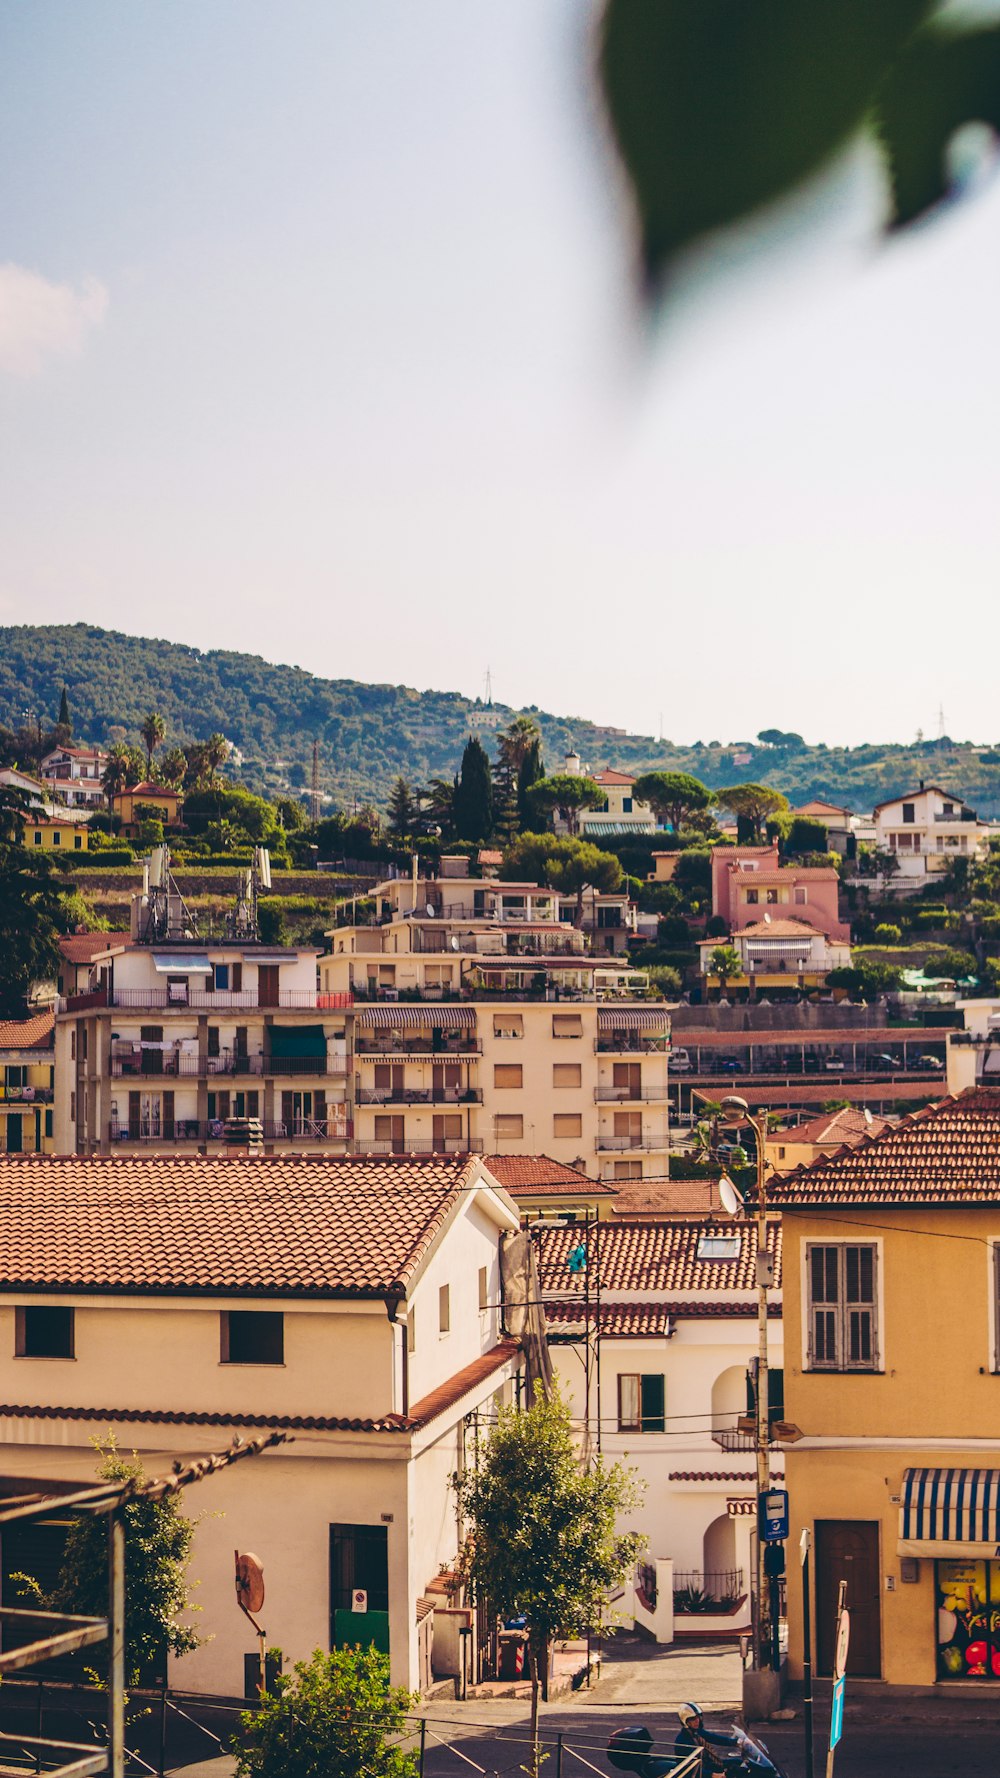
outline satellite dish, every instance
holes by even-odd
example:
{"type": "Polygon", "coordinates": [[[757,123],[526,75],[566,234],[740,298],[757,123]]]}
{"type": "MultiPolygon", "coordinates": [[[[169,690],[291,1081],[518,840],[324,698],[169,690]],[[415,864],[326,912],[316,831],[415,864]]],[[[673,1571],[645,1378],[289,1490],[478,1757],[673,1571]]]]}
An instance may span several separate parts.
{"type": "Polygon", "coordinates": [[[763,920],[765,924],[771,924],[771,916],[769,912],[765,912],[763,916],[763,920]]]}
{"type": "Polygon", "coordinates": [[[435,918],[435,909],[432,905],[428,904],[424,910],[425,917],[431,918],[435,918]]]}
{"type": "Polygon", "coordinates": [[[263,1606],[265,1595],[263,1571],[260,1561],[254,1554],[235,1552],[235,1581],[237,1602],[240,1609],[246,1613],[259,1611],[263,1606]]]}
{"type": "Polygon", "coordinates": [[[452,951],[457,952],[460,948],[460,943],[458,938],[456,935],[452,935],[450,942],[450,947],[452,951]]]}
{"type": "Polygon", "coordinates": [[[718,1182],[720,1197],[723,1207],[730,1216],[737,1216],[744,1208],[743,1202],[734,1184],[726,1174],[722,1174],[718,1182]]]}

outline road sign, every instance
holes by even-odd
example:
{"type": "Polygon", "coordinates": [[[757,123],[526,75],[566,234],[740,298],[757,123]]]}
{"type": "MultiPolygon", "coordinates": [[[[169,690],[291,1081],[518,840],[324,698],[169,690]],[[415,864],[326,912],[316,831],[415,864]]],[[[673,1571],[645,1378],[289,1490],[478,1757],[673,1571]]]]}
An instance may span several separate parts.
{"type": "Polygon", "coordinates": [[[764,1543],[780,1542],[787,1539],[789,1531],[789,1497],[786,1490],[771,1489],[760,1493],[758,1505],[758,1528],[761,1539],[764,1543]]]}
{"type": "Polygon", "coordinates": [[[367,1612],[368,1604],[368,1597],[367,1590],[363,1589],[355,1589],[352,1593],[352,1611],[358,1613],[363,1613],[367,1612]]]}
{"type": "Polygon", "coordinates": [[[845,1606],[842,1610],[839,1617],[835,1658],[834,1665],[834,1678],[841,1681],[846,1673],[850,1634],[850,1610],[845,1606]]]}
{"type": "Polygon", "coordinates": [[[833,1686],[830,1737],[830,1753],[836,1748],[842,1735],[844,1707],[844,1699],[846,1679],[842,1676],[837,1678],[833,1686]]]}

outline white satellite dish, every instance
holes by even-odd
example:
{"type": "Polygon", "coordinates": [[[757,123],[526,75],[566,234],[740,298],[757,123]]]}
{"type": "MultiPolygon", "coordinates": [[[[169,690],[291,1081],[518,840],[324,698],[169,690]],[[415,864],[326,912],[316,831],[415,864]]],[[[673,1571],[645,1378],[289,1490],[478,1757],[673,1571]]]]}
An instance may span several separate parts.
{"type": "Polygon", "coordinates": [[[430,918],[435,917],[435,910],[433,906],[429,904],[424,909],[424,916],[430,918]]]}
{"type": "Polygon", "coordinates": [[[771,924],[771,916],[769,912],[765,912],[763,916],[763,920],[765,924],[771,924]]]}
{"type": "Polygon", "coordinates": [[[450,941],[450,947],[452,951],[457,952],[460,948],[459,938],[456,935],[452,935],[450,941]]]}
{"type": "Polygon", "coordinates": [[[720,1197],[723,1207],[730,1216],[737,1216],[744,1208],[743,1201],[731,1179],[725,1174],[721,1174],[718,1184],[720,1197]]]}

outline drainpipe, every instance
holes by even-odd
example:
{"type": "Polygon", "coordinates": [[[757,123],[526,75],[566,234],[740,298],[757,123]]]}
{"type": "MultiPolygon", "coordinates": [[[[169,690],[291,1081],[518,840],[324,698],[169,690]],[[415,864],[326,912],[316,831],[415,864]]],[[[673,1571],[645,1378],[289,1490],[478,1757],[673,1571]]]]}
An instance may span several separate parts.
{"type": "MultiPolygon", "coordinates": [[[[401,1285],[395,1285],[385,1294],[384,1301],[391,1329],[400,1328],[402,1338],[401,1347],[401,1375],[402,1393],[401,1412],[404,1417],[409,1415],[409,1377],[408,1326],[406,1322],[399,1322],[398,1313],[401,1303],[405,1301],[405,1291],[401,1285]]],[[[395,1344],[395,1332],[392,1337],[395,1344]]]]}

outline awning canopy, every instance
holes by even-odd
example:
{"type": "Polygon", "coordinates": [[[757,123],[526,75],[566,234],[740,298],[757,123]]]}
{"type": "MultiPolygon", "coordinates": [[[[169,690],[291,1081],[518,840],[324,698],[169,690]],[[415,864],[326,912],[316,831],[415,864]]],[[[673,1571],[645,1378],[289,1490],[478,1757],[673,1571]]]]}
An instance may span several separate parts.
{"type": "Polygon", "coordinates": [[[213,974],[213,966],[206,954],[162,953],[154,953],[153,959],[155,972],[169,974],[213,974]]]}
{"type": "Polygon", "coordinates": [[[904,1471],[898,1554],[922,1556],[995,1558],[1000,1554],[1000,1469],[915,1468],[904,1471]]]}
{"type": "Polygon", "coordinates": [[[476,1028],[476,1010],[471,1005],[401,1005],[383,1004],[360,1005],[356,1007],[356,1021],[359,1025],[386,1028],[476,1028]]]}
{"type": "Polygon", "coordinates": [[[325,1058],[327,1051],[323,1026],[296,1025],[290,1026],[272,1025],[270,1032],[270,1055],[276,1058],[325,1058]]]}
{"type": "Polygon", "coordinates": [[[598,1030],[631,1029],[654,1030],[666,1033],[670,1024],[669,1013],[664,1009],[637,1008],[633,1007],[621,1009],[598,1009],[598,1030]]]}

